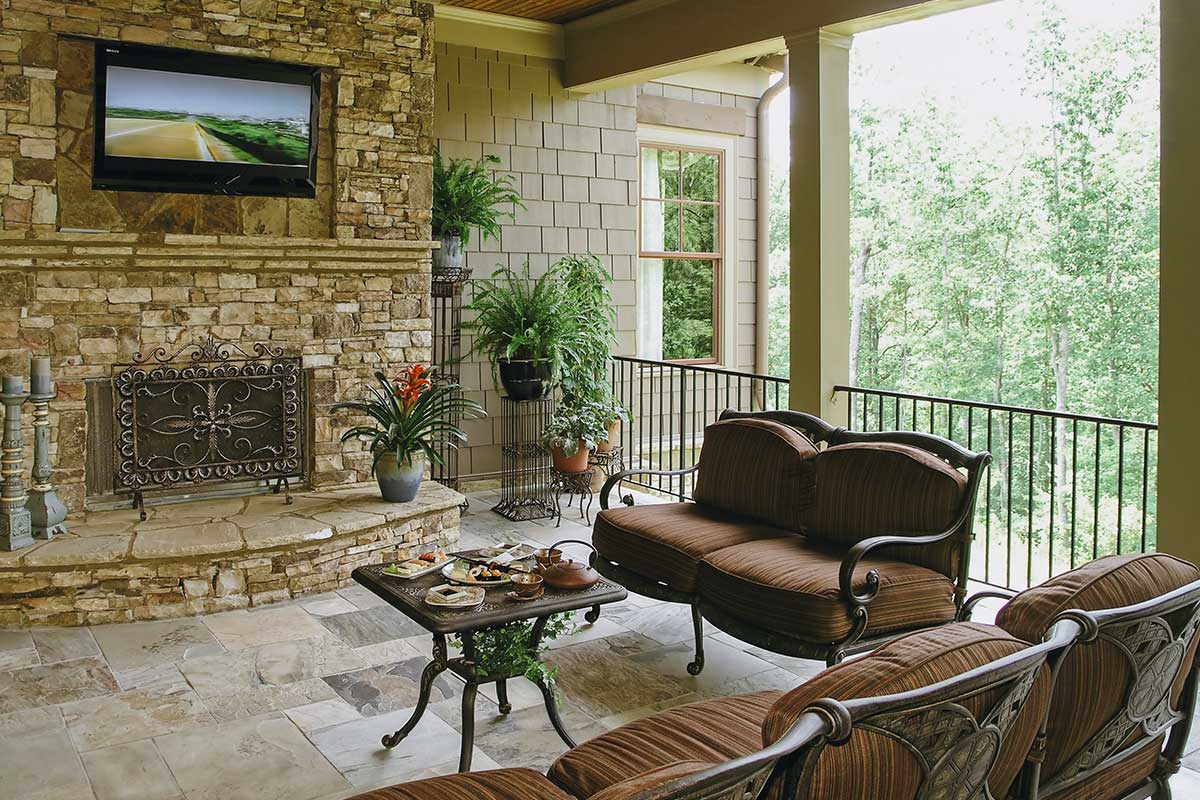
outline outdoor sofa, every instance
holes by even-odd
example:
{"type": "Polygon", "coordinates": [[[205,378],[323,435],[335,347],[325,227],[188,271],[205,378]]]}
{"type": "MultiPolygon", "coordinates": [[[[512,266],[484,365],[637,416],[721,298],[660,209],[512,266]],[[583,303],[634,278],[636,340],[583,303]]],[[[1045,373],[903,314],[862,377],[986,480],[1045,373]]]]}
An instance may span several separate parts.
{"type": "Polygon", "coordinates": [[[606,481],[593,534],[597,570],[631,591],[665,601],[691,605],[697,655],[687,670],[695,676],[703,667],[703,618],[737,638],[775,652],[837,664],[847,655],[867,651],[900,634],[952,622],[966,597],[975,503],[982,475],[992,458],[937,436],[911,432],[858,433],[834,426],[812,415],[792,411],[745,413],[726,411],[706,429],[698,465],[675,471],[626,470],[606,481]],[[632,477],[649,475],[675,480],[694,479],[693,502],[644,505],[610,508],[610,492],[632,477]]]}
{"type": "Polygon", "coordinates": [[[703,701],[663,711],[596,737],[562,755],[545,775],[528,769],[506,769],[420,780],[361,795],[355,800],[811,800],[1005,800],[1138,800],[1170,797],[1167,779],[1178,770],[1196,703],[1197,667],[1194,659],[1200,615],[1200,570],[1165,554],[1104,558],[1015,596],[1000,612],[995,626],[961,621],[897,638],[865,656],[834,666],[789,692],[761,692],[703,701]],[[1031,645],[1017,631],[1039,642],[1031,645]]]}

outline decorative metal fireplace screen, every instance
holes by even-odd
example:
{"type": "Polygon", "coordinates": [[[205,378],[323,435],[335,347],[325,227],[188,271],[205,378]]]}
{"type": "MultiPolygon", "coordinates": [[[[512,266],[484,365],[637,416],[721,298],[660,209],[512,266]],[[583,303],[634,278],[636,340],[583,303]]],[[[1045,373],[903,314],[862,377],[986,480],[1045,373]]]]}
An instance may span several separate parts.
{"type": "Polygon", "coordinates": [[[303,371],[300,357],[285,357],[282,349],[255,343],[252,355],[234,344],[216,342],[210,337],[204,344],[192,343],[172,352],[162,346],[147,355],[137,354],[133,363],[119,365],[114,377],[116,441],[115,473],[119,483],[134,492],[134,503],[145,518],[143,493],[146,489],[243,480],[275,480],[275,492],[287,487],[290,478],[303,478],[306,468],[303,371]]]}

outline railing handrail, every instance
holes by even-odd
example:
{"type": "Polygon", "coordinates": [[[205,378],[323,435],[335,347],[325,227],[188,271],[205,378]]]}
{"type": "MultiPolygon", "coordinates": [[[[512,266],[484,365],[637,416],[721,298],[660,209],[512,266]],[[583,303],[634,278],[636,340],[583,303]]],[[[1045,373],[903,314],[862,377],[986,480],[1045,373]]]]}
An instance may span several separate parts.
{"type": "Polygon", "coordinates": [[[718,365],[702,364],[696,364],[647,359],[636,357],[611,355],[611,360],[651,367],[664,367],[703,372],[731,377],[788,384],[790,379],[785,378],[725,368],[718,365]]]}
{"type": "Polygon", "coordinates": [[[1059,418],[1078,422],[1095,423],[1146,430],[1158,430],[1157,423],[1064,412],[1054,410],[959,399],[890,390],[841,385],[834,385],[834,392],[844,392],[850,394],[872,395],[897,399],[946,404],[963,407],[1053,418],[1059,418]]]}

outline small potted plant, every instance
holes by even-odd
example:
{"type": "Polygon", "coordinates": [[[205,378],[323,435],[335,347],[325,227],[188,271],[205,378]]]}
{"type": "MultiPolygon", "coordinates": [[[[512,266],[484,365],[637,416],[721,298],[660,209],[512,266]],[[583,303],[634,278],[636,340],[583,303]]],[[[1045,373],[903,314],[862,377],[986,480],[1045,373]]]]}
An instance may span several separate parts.
{"type": "Polygon", "coordinates": [[[466,417],[484,416],[484,411],[479,404],[462,396],[461,387],[454,383],[435,381],[433,373],[419,364],[414,364],[392,381],[380,370],[374,374],[379,386],[368,386],[369,395],[361,400],[336,403],[331,409],[357,411],[370,417],[374,424],[353,426],[341,436],[342,443],[352,439],[367,439],[373,456],[371,472],[376,478],[383,498],[390,502],[410,502],[416,497],[427,462],[443,464],[437,445],[455,446],[467,437],[454,421],[466,417]]]}
{"type": "Polygon", "coordinates": [[[574,342],[586,324],[555,268],[534,281],[526,263],[523,274],[505,266],[498,268],[490,278],[475,282],[473,301],[465,308],[476,316],[464,325],[475,336],[471,352],[489,357],[508,397],[514,400],[539,399],[554,382],[564,362],[573,351],[574,342]]]}
{"type": "Polygon", "coordinates": [[[598,405],[591,403],[577,405],[565,405],[556,411],[546,425],[542,434],[542,444],[550,449],[554,468],[561,473],[582,473],[588,469],[588,458],[590,451],[594,450],[599,442],[607,440],[607,429],[598,405]]]}
{"type": "Polygon", "coordinates": [[[433,251],[433,275],[443,280],[463,280],[470,274],[464,269],[465,247],[469,242],[472,228],[478,228],[484,239],[498,237],[500,233],[500,219],[513,216],[511,212],[503,210],[503,206],[510,205],[524,208],[520,196],[513,186],[511,177],[507,175],[496,177],[493,171],[501,162],[495,155],[488,155],[477,161],[462,159],[443,160],[439,152],[435,151],[433,170],[432,225],[434,237],[440,240],[440,248],[433,251]]]}
{"type": "Polygon", "coordinates": [[[597,451],[602,452],[610,452],[619,440],[621,423],[629,421],[628,411],[612,394],[605,386],[602,399],[596,401],[597,409],[606,428],[606,438],[597,444],[597,451]]]}

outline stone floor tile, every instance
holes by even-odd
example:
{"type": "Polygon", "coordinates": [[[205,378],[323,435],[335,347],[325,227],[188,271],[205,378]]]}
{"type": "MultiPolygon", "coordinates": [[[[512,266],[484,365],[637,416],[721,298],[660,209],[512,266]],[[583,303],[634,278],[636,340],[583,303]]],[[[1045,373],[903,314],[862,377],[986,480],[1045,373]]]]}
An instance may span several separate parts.
{"type": "Polygon", "coordinates": [[[204,703],[217,722],[229,722],[281,711],[335,698],[337,694],[321,679],[314,678],[280,686],[262,686],[255,689],[238,691],[204,699],[204,703]]]}
{"type": "Polygon", "coordinates": [[[82,754],[83,763],[97,800],[176,800],[184,797],[153,742],[147,740],[119,745],[82,754]]]}
{"type": "MultiPolygon", "coordinates": [[[[694,659],[694,648],[691,642],[682,642],[634,655],[629,659],[634,663],[647,667],[664,676],[673,679],[691,691],[701,692],[756,673],[778,668],[737,648],[716,640],[705,639],[705,664],[700,676],[692,676],[686,671],[687,664],[694,659]]],[[[792,683],[800,683],[796,677],[792,676],[792,683]]]]}
{"type": "Polygon", "coordinates": [[[186,658],[199,657],[224,652],[220,644],[199,618],[100,626],[91,629],[93,634],[110,666],[117,672],[153,665],[170,663],[186,658]]]}
{"type": "Polygon", "coordinates": [[[38,665],[40,660],[30,632],[26,631],[0,631],[0,670],[18,669],[38,665]]]}
{"type": "Polygon", "coordinates": [[[85,800],[93,797],[88,778],[66,730],[58,729],[31,735],[8,737],[0,745],[0,792],[4,797],[22,800],[85,800]]]}
{"type": "Polygon", "coordinates": [[[291,722],[280,714],[243,720],[200,730],[171,734],[154,740],[162,756],[188,800],[310,800],[350,789],[349,784],[291,722]]]}
{"type": "Polygon", "coordinates": [[[0,740],[11,737],[35,735],[65,728],[65,722],[58,706],[46,706],[37,708],[21,710],[0,715],[0,740]]]}
{"type": "Polygon", "coordinates": [[[608,607],[604,606],[600,618],[594,623],[588,623],[584,617],[586,610],[581,610],[572,614],[572,621],[575,626],[574,631],[569,635],[548,641],[546,645],[551,649],[557,649],[563,647],[630,632],[625,627],[611,618],[605,617],[604,612],[608,607]]]}
{"type": "Polygon", "coordinates": [[[701,689],[700,693],[705,697],[715,697],[730,696],[761,691],[790,691],[804,684],[804,679],[787,670],[777,667],[772,667],[765,671],[759,672],[718,685],[714,685],[701,689]]]}
{"type": "Polygon", "coordinates": [[[397,610],[389,606],[380,606],[371,608],[319,618],[319,624],[354,648],[417,635],[424,630],[421,626],[397,610]]]}
{"type": "Polygon", "coordinates": [[[355,652],[364,660],[366,667],[397,663],[418,656],[424,656],[427,660],[431,655],[431,646],[426,648],[425,643],[429,641],[431,637],[425,636],[385,642],[355,648],[355,652]],[[420,641],[422,646],[417,648],[412,642],[420,641]]]}
{"type": "Polygon", "coordinates": [[[368,663],[361,655],[338,639],[326,633],[315,638],[281,642],[199,659],[189,659],[179,663],[180,672],[201,697],[214,697],[235,692],[255,690],[263,686],[279,686],[367,667],[368,663]]]}
{"type": "Polygon", "coordinates": [[[802,678],[807,679],[814,677],[826,668],[824,661],[812,659],[797,658],[779,654],[764,649],[741,641],[727,633],[719,631],[705,638],[719,641],[742,650],[773,665],[787,670],[802,678]]]}
{"type": "MultiPolygon", "coordinates": [[[[370,668],[324,678],[325,683],[345,701],[365,717],[379,716],[396,710],[415,707],[418,698],[420,677],[428,661],[420,656],[399,663],[370,668]]],[[[444,674],[435,681],[432,694],[432,701],[439,701],[456,695],[460,687],[450,678],[444,674]]]]}
{"type": "Polygon", "coordinates": [[[272,643],[317,637],[325,633],[319,622],[299,607],[287,606],[279,608],[267,608],[252,614],[244,610],[221,613],[202,617],[203,622],[223,646],[230,651],[242,650],[272,643]]]}
{"type": "Polygon", "coordinates": [[[336,698],[285,710],[285,714],[303,733],[308,734],[330,727],[348,722],[362,719],[361,715],[341,698],[336,698]]]}
{"type": "MultiPolygon", "coordinates": [[[[356,787],[380,786],[451,771],[456,769],[461,740],[458,732],[435,714],[427,712],[418,725],[405,740],[390,751],[382,746],[381,739],[404,725],[411,713],[408,708],[389,713],[328,728],[310,735],[311,740],[326,758],[356,787]]],[[[481,763],[472,767],[481,769],[486,767],[481,763]]],[[[476,748],[475,759],[483,754],[476,748]]]]}
{"type": "Polygon", "coordinates": [[[0,673],[0,714],[43,706],[60,704],[114,693],[119,690],[117,683],[109,669],[100,658],[91,658],[0,673]]]}
{"type": "Polygon", "coordinates": [[[173,663],[138,667],[113,673],[122,691],[133,691],[137,690],[152,691],[164,694],[188,690],[190,686],[181,673],[179,667],[173,663]]]}
{"type": "Polygon", "coordinates": [[[386,601],[360,585],[353,585],[336,590],[336,593],[353,604],[360,609],[365,609],[387,605],[386,601]]]}
{"type": "Polygon", "coordinates": [[[49,628],[32,630],[32,636],[40,657],[43,664],[72,660],[100,655],[100,651],[89,628],[49,628]]]}
{"type": "Polygon", "coordinates": [[[210,726],[215,722],[197,694],[191,690],[172,694],[144,691],[135,691],[65,704],[61,707],[68,729],[80,753],[180,731],[210,726]]]}
{"type": "Polygon", "coordinates": [[[545,661],[557,670],[556,685],[567,701],[578,705],[584,712],[597,719],[685,694],[689,691],[679,680],[663,675],[649,667],[631,661],[625,649],[631,646],[647,649],[639,641],[621,642],[632,638],[628,634],[571,646],[552,651],[546,655],[545,661]]]}
{"type": "Polygon", "coordinates": [[[354,611],[359,608],[335,592],[331,592],[300,601],[300,606],[306,611],[316,617],[325,617],[354,611]]]}
{"type": "Polygon", "coordinates": [[[642,608],[630,606],[613,608],[608,616],[629,630],[636,632],[663,644],[673,644],[686,641],[695,641],[690,606],[679,604],[662,603],[642,608]]]}

